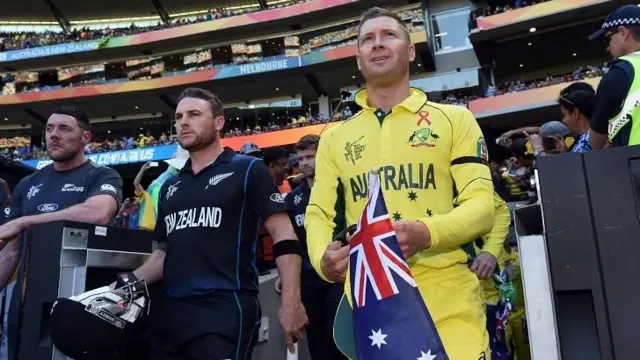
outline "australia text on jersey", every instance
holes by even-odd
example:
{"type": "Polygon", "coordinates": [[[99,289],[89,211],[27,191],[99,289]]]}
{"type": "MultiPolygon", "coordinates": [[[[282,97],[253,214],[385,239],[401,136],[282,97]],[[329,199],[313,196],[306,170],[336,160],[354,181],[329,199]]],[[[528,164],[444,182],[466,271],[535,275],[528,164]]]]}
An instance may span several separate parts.
{"type": "Polygon", "coordinates": [[[166,226],[166,232],[167,236],[173,232],[188,228],[217,228],[220,226],[222,219],[222,209],[217,207],[201,207],[182,210],[165,216],[164,219],[166,226]]]}
{"type": "MultiPolygon", "coordinates": [[[[410,164],[391,165],[381,166],[378,170],[380,177],[381,185],[385,190],[424,189],[436,189],[435,172],[434,165],[422,163],[415,164],[409,163],[410,164]]],[[[368,179],[369,173],[363,173],[349,179],[349,182],[354,202],[368,197],[368,179]]]]}

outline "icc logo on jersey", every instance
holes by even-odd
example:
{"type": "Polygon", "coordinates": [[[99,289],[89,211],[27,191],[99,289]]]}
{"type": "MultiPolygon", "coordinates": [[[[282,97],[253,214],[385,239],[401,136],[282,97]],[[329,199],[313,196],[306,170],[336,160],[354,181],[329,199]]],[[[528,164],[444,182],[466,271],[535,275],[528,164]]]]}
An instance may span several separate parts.
{"type": "Polygon", "coordinates": [[[35,196],[39,193],[40,189],[43,184],[40,184],[36,186],[31,186],[27,194],[27,198],[30,199],[35,196]]]}
{"type": "Polygon", "coordinates": [[[178,189],[178,184],[182,181],[177,181],[176,183],[169,186],[167,190],[167,192],[165,198],[167,201],[171,196],[175,195],[174,194],[178,189]]]}

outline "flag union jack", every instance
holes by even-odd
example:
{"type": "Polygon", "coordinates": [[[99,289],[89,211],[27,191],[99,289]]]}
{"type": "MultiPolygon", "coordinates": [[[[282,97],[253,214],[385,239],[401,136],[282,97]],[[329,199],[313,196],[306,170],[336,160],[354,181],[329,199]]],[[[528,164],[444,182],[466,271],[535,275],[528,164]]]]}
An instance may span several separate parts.
{"type": "Polygon", "coordinates": [[[351,293],[354,305],[352,314],[355,347],[358,360],[449,360],[426,305],[419,292],[417,285],[403,256],[387,210],[377,176],[372,174],[369,181],[369,200],[350,242],[350,267],[351,293]]]}
{"type": "Polygon", "coordinates": [[[415,288],[416,284],[405,261],[400,254],[392,250],[391,246],[398,245],[392,223],[388,214],[380,190],[371,196],[351,240],[351,246],[350,253],[355,273],[353,285],[354,291],[354,301],[357,307],[364,307],[367,299],[367,289],[371,289],[378,301],[400,293],[394,278],[393,274],[397,275],[400,280],[415,288]]]}

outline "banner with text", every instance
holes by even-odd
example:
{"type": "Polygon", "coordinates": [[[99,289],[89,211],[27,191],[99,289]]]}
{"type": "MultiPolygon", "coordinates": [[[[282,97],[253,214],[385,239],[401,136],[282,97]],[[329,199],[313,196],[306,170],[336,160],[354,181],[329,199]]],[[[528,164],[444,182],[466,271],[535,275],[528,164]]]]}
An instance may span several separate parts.
{"type": "MultiPolygon", "coordinates": [[[[141,148],[111,152],[92,154],[87,154],[87,158],[97,165],[110,166],[152,161],[159,161],[169,159],[172,157],[176,150],[176,145],[166,145],[162,146],[141,148]]],[[[27,160],[21,161],[26,165],[39,169],[51,163],[52,161],[48,159],[42,159],[38,160],[27,160]]]]}
{"type": "Polygon", "coordinates": [[[214,75],[213,79],[219,79],[242,76],[256,74],[289,69],[296,68],[301,66],[299,57],[272,57],[259,62],[239,65],[226,65],[218,67],[215,67],[221,70],[214,75]]]}
{"type": "MultiPolygon", "coordinates": [[[[223,146],[227,146],[238,151],[243,144],[247,142],[255,142],[260,148],[264,148],[294,144],[303,136],[310,134],[320,135],[325,130],[341,123],[339,122],[332,122],[327,124],[321,124],[285,130],[247,136],[243,136],[227,138],[221,140],[223,146]]],[[[171,158],[177,149],[177,145],[163,145],[165,146],[150,147],[95,154],[88,154],[87,158],[97,165],[108,166],[114,166],[142,162],[167,160],[171,158]]],[[[28,166],[40,169],[52,162],[50,159],[38,159],[36,160],[23,160],[22,163],[28,166]]]]}
{"type": "Polygon", "coordinates": [[[0,52],[0,62],[8,62],[40,57],[51,56],[75,53],[95,50],[101,47],[109,39],[97,39],[99,40],[84,41],[40,47],[12,51],[0,52]]]}

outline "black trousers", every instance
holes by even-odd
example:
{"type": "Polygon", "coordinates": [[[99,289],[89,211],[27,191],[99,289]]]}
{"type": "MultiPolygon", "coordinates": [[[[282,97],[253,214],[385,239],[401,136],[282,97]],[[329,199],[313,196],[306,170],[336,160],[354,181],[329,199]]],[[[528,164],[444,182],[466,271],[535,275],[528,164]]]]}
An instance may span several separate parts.
{"type": "Polygon", "coordinates": [[[155,326],[151,338],[151,360],[222,360],[228,359],[239,360],[246,360],[251,358],[253,349],[258,339],[258,332],[262,315],[257,294],[225,292],[201,297],[194,299],[179,299],[164,297],[162,307],[162,316],[157,317],[155,326]]]}
{"type": "Polygon", "coordinates": [[[312,270],[310,271],[303,271],[301,280],[302,300],[308,315],[309,323],[306,329],[307,339],[310,355],[313,360],[345,360],[347,359],[338,349],[333,338],[333,326],[337,309],[344,290],[343,284],[332,284],[324,281],[312,270]]]}

